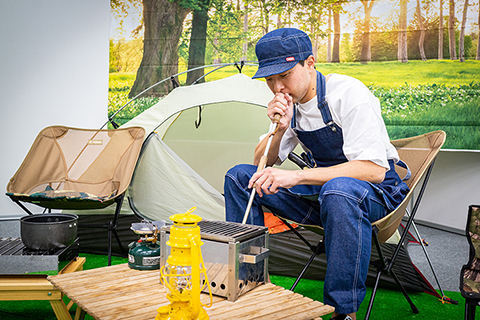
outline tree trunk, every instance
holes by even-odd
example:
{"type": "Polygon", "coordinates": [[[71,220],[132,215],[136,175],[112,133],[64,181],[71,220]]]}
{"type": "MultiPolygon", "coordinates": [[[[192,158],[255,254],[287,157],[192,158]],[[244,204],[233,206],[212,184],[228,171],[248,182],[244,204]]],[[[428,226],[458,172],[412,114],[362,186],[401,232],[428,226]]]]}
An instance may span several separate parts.
{"type": "Polygon", "coordinates": [[[455,28],[454,24],[455,18],[455,1],[453,0],[449,0],[449,20],[448,24],[449,34],[449,45],[450,59],[452,60],[456,60],[457,58],[456,52],[455,33],[455,28]]]}
{"type": "Polygon", "coordinates": [[[339,53],[340,47],[341,28],[340,23],[340,12],[339,14],[340,6],[338,1],[336,7],[333,11],[334,36],[333,45],[332,58],[332,62],[335,63],[339,63],[340,61],[339,53]]]}
{"type": "Polygon", "coordinates": [[[399,19],[398,42],[398,60],[404,63],[408,62],[407,43],[407,0],[400,0],[400,12],[399,19]]]}
{"type": "Polygon", "coordinates": [[[248,29],[248,4],[245,0],[244,9],[243,29],[245,36],[242,48],[243,50],[243,56],[240,60],[247,61],[248,57],[247,58],[248,48],[248,39],[246,35],[247,35],[248,29]]]}
{"type": "Polygon", "coordinates": [[[461,27],[459,43],[459,61],[461,62],[465,62],[465,52],[464,43],[465,31],[467,15],[468,5],[468,0],[465,0],[463,12],[462,22],[461,27]]]}
{"type": "MultiPolygon", "coordinates": [[[[192,18],[192,29],[190,37],[189,51],[188,66],[188,70],[195,68],[200,67],[205,65],[205,58],[206,44],[208,17],[208,9],[210,1],[208,0],[202,1],[201,10],[194,10],[192,18]]],[[[204,75],[204,69],[203,68],[188,72],[186,83],[188,86],[204,75]]],[[[204,82],[204,79],[203,79],[198,82],[204,82]]]]}
{"type": "Polygon", "coordinates": [[[438,44],[438,60],[442,60],[443,58],[443,0],[440,0],[440,6],[439,21],[439,25],[438,44]]]}
{"type": "Polygon", "coordinates": [[[327,63],[331,63],[332,61],[332,55],[331,57],[332,51],[332,41],[331,37],[332,23],[332,10],[330,6],[328,14],[328,30],[327,49],[327,63]]]}
{"type": "Polygon", "coordinates": [[[416,12],[420,31],[419,44],[418,42],[420,55],[422,61],[427,61],[424,48],[425,30],[423,22],[423,18],[421,12],[420,4],[420,0],[417,0],[417,5],[416,12]]]}
{"type": "Polygon", "coordinates": [[[367,63],[371,61],[371,53],[370,36],[370,32],[371,12],[374,4],[374,0],[369,1],[362,1],[365,13],[364,26],[364,28],[362,36],[362,41],[361,62],[363,63],[367,63]]]}
{"type": "MultiPolygon", "coordinates": [[[[145,28],[143,57],[137,73],[135,81],[129,94],[130,99],[142,91],[163,79],[178,73],[178,44],[183,28],[183,22],[190,9],[179,6],[177,2],[172,2],[168,0],[143,0],[143,19],[145,28]]],[[[146,95],[159,96],[166,95],[169,91],[169,84],[166,82],[161,85],[154,88],[145,93],[146,95]]]]}
{"type": "Polygon", "coordinates": [[[480,1],[479,4],[479,8],[478,13],[479,11],[478,18],[478,34],[477,45],[477,49],[476,60],[480,60],[480,1]]]}

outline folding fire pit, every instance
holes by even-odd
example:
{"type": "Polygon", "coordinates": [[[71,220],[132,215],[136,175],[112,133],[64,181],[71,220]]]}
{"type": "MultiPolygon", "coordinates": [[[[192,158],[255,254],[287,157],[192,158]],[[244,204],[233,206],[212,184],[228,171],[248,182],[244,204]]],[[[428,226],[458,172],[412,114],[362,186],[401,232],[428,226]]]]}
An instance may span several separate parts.
{"type": "Polygon", "coordinates": [[[78,239],[75,240],[73,244],[63,248],[47,250],[35,250],[27,248],[22,242],[21,238],[4,238],[0,237],[0,267],[1,273],[8,274],[16,274],[52,270],[57,270],[58,272],[59,263],[63,261],[69,261],[78,255],[78,250],[79,246],[78,239]]]}
{"type": "MultiPolygon", "coordinates": [[[[209,220],[203,220],[198,223],[201,230],[201,239],[204,244],[201,249],[208,277],[213,294],[224,297],[231,301],[236,301],[238,297],[268,280],[268,228],[264,227],[229,222],[209,220]]],[[[164,226],[161,231],[160,236],[161,248],[160,267],[164,266],[170,253],[170,247],[165,244],[169,238],[170,226],[164,226]]]]}

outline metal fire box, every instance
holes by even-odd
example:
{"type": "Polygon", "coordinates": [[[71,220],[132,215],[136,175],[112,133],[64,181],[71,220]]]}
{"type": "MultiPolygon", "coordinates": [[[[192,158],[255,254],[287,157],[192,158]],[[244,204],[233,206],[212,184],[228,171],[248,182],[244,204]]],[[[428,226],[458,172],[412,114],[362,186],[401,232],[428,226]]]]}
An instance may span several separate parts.
{"type": "MultiPolygon", "coordinates": [[[[211,288],[214,295],[225,297],[230,301],[236,301],[239,296],[268,281],[268,228],[264,227],[230,222],[209,220],[203,220],[198,223],[201,230],[201,237],[203,244],[201,250],[211,288]]],[[[169,238],[170,225],[161,228],[160,239],[160,267],[164,266],[170,253],[170,247],[165,244],[169,238]]],[[[203,291],[208,293],[208,287],[203,291]]]]}

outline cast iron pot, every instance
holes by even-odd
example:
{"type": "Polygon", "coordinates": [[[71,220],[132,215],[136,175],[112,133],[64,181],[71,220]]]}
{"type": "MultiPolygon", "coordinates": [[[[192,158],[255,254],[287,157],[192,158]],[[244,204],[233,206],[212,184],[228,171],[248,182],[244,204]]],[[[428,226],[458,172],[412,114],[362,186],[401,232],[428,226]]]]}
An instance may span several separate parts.
{"type": "Polygon", "coordinates": [[[74,242],[77,236],[77,224],[78,216],[73,214],[37,214],[22,217],[20,220],[21,226],[21,237],[22,241],[27,248],[35,250],[47,250],[58,249],[69,246],[74,242]]]}

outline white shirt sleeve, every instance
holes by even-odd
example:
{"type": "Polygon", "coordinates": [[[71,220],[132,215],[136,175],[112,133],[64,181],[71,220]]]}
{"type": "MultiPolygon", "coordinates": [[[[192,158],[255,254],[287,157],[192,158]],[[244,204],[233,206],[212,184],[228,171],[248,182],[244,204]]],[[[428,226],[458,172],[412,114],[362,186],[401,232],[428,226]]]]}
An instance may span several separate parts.
{"type": "Polygon", "coordinates": [[[343,151],[346,157],[349,161],[356,160],[369,160],[389,170],[388,158],[398,162],[398,155],[394,147],[391,145],[381,113],[380,102],[359,80],[347,76],[337,75],[333,75],[327,83],[327,94],[326,98],[333,113],[334,120],[342,127],[344,144],[343,151]]]}

